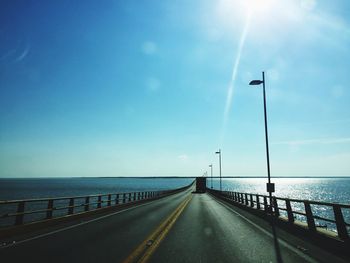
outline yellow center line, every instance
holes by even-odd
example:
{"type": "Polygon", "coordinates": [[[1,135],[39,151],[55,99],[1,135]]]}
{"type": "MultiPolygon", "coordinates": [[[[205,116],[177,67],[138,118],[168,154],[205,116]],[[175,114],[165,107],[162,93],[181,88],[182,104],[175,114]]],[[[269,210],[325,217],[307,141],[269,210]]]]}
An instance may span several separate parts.
{"type": "Polygon", "coordinates": [[[192,194],[181,203],[180,204],[157,228],[137,247],[122,263],[132,263],[136,262],[141,263],[145,263],[150,257],[158,247],[167,234],[192,198],[192,194]]]}

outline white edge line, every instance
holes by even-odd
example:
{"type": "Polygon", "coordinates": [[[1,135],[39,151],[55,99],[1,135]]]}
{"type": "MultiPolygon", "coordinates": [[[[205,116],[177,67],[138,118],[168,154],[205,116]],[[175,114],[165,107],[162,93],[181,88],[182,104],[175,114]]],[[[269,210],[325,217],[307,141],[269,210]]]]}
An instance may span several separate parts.
{"type": "MultiPolygon", "coordinates": [[[[263,228],[241,214],[234,210],[226,204],[220,201],[216,198],[214,199],[223,206],[243,219],[261,231],[265,234],[272,238],[274,238],[273,234],[272,234],[263,228]]],[[[317,263],[319,261],[314,260],[314,259],[307,255],[306,255],[285,241],[277,237],[278,241],[278,243],[293,251],[295,253],[305,259],[311,262],[317,263]]]]}

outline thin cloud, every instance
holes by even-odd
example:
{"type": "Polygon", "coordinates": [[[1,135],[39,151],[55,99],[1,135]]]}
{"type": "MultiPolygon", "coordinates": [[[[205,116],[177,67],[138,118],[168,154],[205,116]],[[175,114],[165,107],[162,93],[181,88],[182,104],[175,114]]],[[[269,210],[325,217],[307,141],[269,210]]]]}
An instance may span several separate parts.
{"type": "Polygon", "coordinates": [[[181,161],[185,161],[188,160],[189,156],[188,158],[188,155],[184,154],[180,155],[179,154],[178,159],[180,159],[181,161]]]}
{"type": "Polygon", "coordinates": [[[24,51],[12,62],[17,63],[21,61],[27,56],[30,50],[30,46],[27,46],[24,50],[24,51]]]}
{"type": "Polygon", "coordinates": [[[234,94],[235,82],[237,74],[238,69],[240,64],[241,57],[245,42],[249,29],[251,17],[252,13],[249,13],[247,17],[246,22],[241,35],[240,38],[239,44],[236,57],[233,68],[231,78],[228,89],[227,94],[225,108],[224,112],[222,129],[221,134],[220,144],[223,144],[224,136],[225,138],[226,127],[229,119],[229,115],[234,94]]]}
{"type": "Polygon", "coordinates": [[[348,138],[323,138],[315,139],[297,140],[285,141],[275,142],[271,144],[280,145],[288,145],[293,146],[302,145],[321,144],[335,144],[350,143],[350,137],[348,138]]]}

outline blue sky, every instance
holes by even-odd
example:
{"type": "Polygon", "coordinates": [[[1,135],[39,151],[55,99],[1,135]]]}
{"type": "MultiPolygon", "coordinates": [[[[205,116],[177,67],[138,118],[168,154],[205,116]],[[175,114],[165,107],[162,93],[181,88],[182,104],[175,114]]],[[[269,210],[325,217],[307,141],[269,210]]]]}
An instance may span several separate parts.
{"type": "Polygon", "coordinates": [[[248,86],[249,80],[261,78],[262,69],[266,74],[266,82],[271,168],[272,176],[295,175],[350,175],[350,89],[349,85],[350,51],[350,1],[285,0],[250,1],[228,0],[186,0],[140,1],[133,0],[79,1],[11,1],[0,2],[0,177],[100,176],[133,176],[202,175],[213,162],[214,174],[218,174],[217,149],[222,148],[223,175],[266,175],[262,88],[248,86]]]}

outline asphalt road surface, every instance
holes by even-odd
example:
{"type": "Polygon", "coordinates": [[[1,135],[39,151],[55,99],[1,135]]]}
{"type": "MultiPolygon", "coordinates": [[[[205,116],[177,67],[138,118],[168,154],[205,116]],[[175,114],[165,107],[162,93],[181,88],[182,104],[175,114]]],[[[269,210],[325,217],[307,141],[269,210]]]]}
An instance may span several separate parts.
{"type": "Polygon", "coordinates": [[[272,227],[269,223],[250,215],[207,194],[191,194],[192,189],[180,193],[133,207],[126,208],[108,215],[86,219],[82,222],[76,222],[72,225],[54,229],[49,229],[41,234],[17,238],[8,245],[0,246],[0,262],[19,262],[116,262],[211,262],[347,262],[300,239],[288,235],[272,227]]]}

